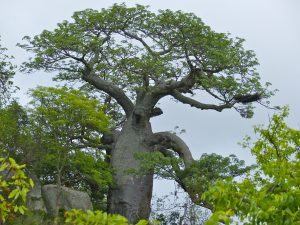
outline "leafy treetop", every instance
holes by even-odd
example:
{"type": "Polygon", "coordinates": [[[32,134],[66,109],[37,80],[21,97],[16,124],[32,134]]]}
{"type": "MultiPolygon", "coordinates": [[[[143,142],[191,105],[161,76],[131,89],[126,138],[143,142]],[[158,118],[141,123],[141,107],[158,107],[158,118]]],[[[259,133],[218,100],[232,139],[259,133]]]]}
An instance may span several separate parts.
{"type": "MultiPolygon", "coordinates": [[[[273,94],[260,84],[260,77],[255,68],[258,63],[253,51],[243,49],[243,38],[231,38],[229,34],[214,32],[210,27],[205,25],[200,18],[191,13],[185,13],[181,11],[161,10],[157,13],[150,12],[147,7],[140,5],[133,7],[127,7],[123,4],[115,4],[111,7],[100,11],[89,9],[73,13],[73,22],[64,21],[58,24],[57,28],[52,31],[45,30],[33,38],[25,37],[26,44],[18,45],[36,54],[29,62],[24,64],[23,70],[28,72],[43,69],[49,72],[58,71],[57,80],[75,81],[82,78],[97,89],[106,93],[115,99],[122,107],[126,114],[132,112],[133,106],[132,100],[139,101],[138,93],[143,92],[151,93],[152,99],[150,106],[154,107],[158,100],[165,96],[170,95],[181,102],[202,109],[210,109],[221,111],[226,108],[231,108],[237,103],[248,103],[268,97],[273,94]],[[215,105],[198,102],[185,94],[189,93],[194,94],[195,90],[197,94],[206,93],[214,99],[215,105]]],[[[242,104],[236,107],[243,117],[252,117],[252,106],[242,104]]]]}

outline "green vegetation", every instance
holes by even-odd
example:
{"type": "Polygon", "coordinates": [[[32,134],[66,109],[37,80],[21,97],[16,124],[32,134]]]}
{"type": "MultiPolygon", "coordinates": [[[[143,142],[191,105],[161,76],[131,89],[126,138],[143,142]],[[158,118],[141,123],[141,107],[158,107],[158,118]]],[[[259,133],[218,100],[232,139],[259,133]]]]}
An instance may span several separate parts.
{"type": "MultiPolygon", "coordinates": [[[[106,224],[113,225],[128,225],[128,220],[124,217],[120,215],[114,215],[108,214],[104,212],[98,211],[88,211],[84,213],[80,210],[73,210],[65,213],[66,221],[65,219],[66,224],[79,225],[108,225],[106,224]]],[[[141,220],[135,225],[149,225],[149,222],[145,220],[141,220]]]]}
{"type": "MultiPolygon", "coordinates": [[[[79,89],[89,90],[110,106],[115,106],[109,110],[115,120],[110,132],[111,138],[104,143],[106,152],[109,154],[110,164],[114,171],[113,178],[115,183],[108,196],[108,212],[121,214],[129,219],[129,223],[135,223],[141,218],[148,219],[151,209],[151,197],[154,173],[148,171],[147,175],[126,173],[131,170],[139,170],[140,163],[135,157],[136,153],[159,153],[170,159],[177,182],[192,198],[200,204],[208,206],[200,197],[195,195],[193,186],[183,173],[189,170],[204,169],[199,165],[195,165],[191,152],[183,141],[173,133],[167,132],[152,133],[151,118],[163,114],[157,103],[163,98],[171,97],[181,103],[203,110],[214,110],[219,112],[232,108],[238,111],[242,117],[251,118],[253,114],[254,102],[264,103],[274,93],[268,89],[269,83],[263,84],[256,69],[258,62],[253,51],[243,48],[244,39],[234,38],[229,34],[215,32],[194,14],[180,11],[160,10],[156,13],[149,11],[148,7],[137,5],[129,8],[124,4],[115,4],[111,7],[99,11],[91,9],[75,12],[70,21],[63,21],[53,30],[46,30],[33,37],[24,36],[24,42],[18,45],[34,55],[22,65],[22,71],[27,72],[40,71],[53,72],[56,80],[72,86],[75,82],[79,89]],[[179,157],[184,163],[176,168],[175,162],[179,157]],[[202,96],[209,96],[205,100],[202,96]]],[[[212,177],[202,178],[207,184],[212,177]]]]}
{"type": "Polygon", "coordinates": [[[24,205],[26,202],[26,197],[29,190],[34,185],[32,180],[25,175],[24,171],[25,165],[18,165],[14,159],[10,158],[4,159],[6,158],[0,158],[0,224],[2,224],[6,221],[15,217],[19,214],[24,214],[27,209],[24,205]]]}
{"type": "MultiPolygon", "coordinates": [[[[10,96],[15,89],[12,82],[15,68],[6,54],[6,49],[0,46],[0,206],[1,224],[72,224],[147,225],[151,209],[153,177],[174,180],[190,197],[190,214],[195,214],[193,203],[211,210],[212,216],[206,221],[207,225],[222,223],[229,224],[234,222],[232,218],[237,218],[245,224],[300,224],[300,171],[300,131],[288,127],[284,120],[289,113],[286,107],[279,114],[274,115],[267,128],[260,126],[255,128],[258,139],[250,150],[257,160],[257,166],[248,166],[234,155],[226,157],[215,154],[204,154],[197,160],[193,159],[191,152],[182,139],[172,132],[152,132],[150,119],[163,113],[157,104],[163,97],[171,97],[180,102],[202,110],[214,110],[219,112],[233,107],[244,117],[249,118],[253,116],[254,102],[267,103],[262,101],[274,95],[273,91],[268,90],[269,83],[261,84],[259,75],[256,70],[258,63],[253,52],[243,48],[244,39],[232,38],[229,34],[217,33],[203,23],[196,15],[179,11],[162,10],[155,14],[143,6],[127,7],[123,4],[115,4],[111,8],[98,11],[90,9],[74,13],[71,22],[65,21],[52,31],[45,31],[33,38],[25,37],[25,44],[18,44],[35,55],[21,66],[21,70],[27,72],[38,70],[57,73],[55,79],[62,82],[63,87],[38,87],[30,91],[31,102],[24,107],[10,96]],[[26,208],[26,196],[33,184],[30,177],[35,178],[39,185],[56,184],[56,207],[63,186],[88,193],[92,200],[94,211],[74,209],[66,212],[57,207],[54,215],[47,215],[43,212],[32,212],[26,208]],[[213,100],[213,104],[197,101],[194,96],[201,93],[213,100]]],[[[168,215],[160,214],[162,224],[183,222],[184,218],[175,211],[168,215]]],[[[250,146],[250,139],[246,138],[244,146],[250,146]]]]}
{"type": "MultiPolygon", "coordinates": [[[[0,108],[5,104],[6,104],[10,96],[10,95],[14,90],[12,79],[15,73],[15,66],[9,61],[14,57],[6,55],[7,48],[1,46],[1,43],[0,45],[0,108]]],[[[0,42],[1,40],[1,35],[0,37],[0,42]]]]}
{"type": "MultiPolygon", "coordinates": [[[[288,114],[287,108],[284,108],[281,113],[273,116],[268,127],[257,126],[254,131],[260,136],[251,149],[252,154],[256,157],[257,163],[257,168],[242,179],[236,180],[232,178],[219,180],[213,184],[207,192],[203,194],[203,198],[212,204],[214,212],[207,224],[215,224],[219,221],[223,221],[226,225],[231,223],[231,217],[236,216],[245,224],[253,225],[260,224],[300,224],[300,154],[299,150],[300,142],[300,131],[288,127],[284,120],[288,114]]],[[[245,146],[249,146],[249,138],[246,138],[245,146]]]]}
{"type": "Polygon", "coordinates": [[[101,145],[101,140],[102,133],[108,130],[109,124],[109,118],[104,114],[105,106],[95,99],[88,96],[87,92],[64,88],[51,88],[39,87],[31,92],[33,99],[30,104],[29,110],[31,123],[31,132],[36,138],[37,143],[40,147],[39,151],[35,151],[35,156],[37,160],[34,164],[35,173],[40,179],[43,184],[49,184],[54,183],[81,190],[86,191],[91,195],[96,207],[106,208],[101,202],[106,194],[108,186],[112,184],[111,172],[109,166],[105,160],[105,155],[102,150],[101,145]]]}

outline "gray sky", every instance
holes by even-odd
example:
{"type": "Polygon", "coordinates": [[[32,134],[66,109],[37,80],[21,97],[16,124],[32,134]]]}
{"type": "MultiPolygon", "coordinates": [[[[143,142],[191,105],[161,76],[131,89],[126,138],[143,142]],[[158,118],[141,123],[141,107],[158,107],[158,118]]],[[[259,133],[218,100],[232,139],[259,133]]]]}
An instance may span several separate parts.
{"type": "MultiPolygon", "coordinates": [[[[39,33],[44,29],[54,29],[57,23],[70,18],[73,12],[88,8],[99,9],[110,6],[114,3],[124,2],[130,6],[136,4],[150,5],[152,10],[165,9],[181,10],[194,13],[203,19],[205,23],[217,31],[224,32],[229,32],[234,36],[242,37],[246,39],[245,47],[255,51],[260,63],[258,69],[263,81],[270,81],[275,88],[280,90],[270,101],[275,105],[290,105],[291,114],[288,120],[290,126],[300,129],[300,103],[299,99],[300,93],[300,72],[299,68],[300,62],[300,0],[294,0],[184,0],[139,0],[109,1],[89,0],[0,0],[1,9],[0,20],[0,34],[2,38],[2,45],[9,48],[9,53],[14,55],[18,64],[27,59],[28,53],[14,46],[26,35],[31,36],[39,33]]],[[[205,152],[227,155],[232,153],[250,162],[250,155],[247,151],[240,148],[237,144],[247,134],[252,134],[252,125],[266,123],[273,112],[262,107],[258,106],[254,118],[249,120],[241,118],[238,113],[233,110],[228,110],[221,113],[210,111],[202,111],[177,103],[171,102],[166,99],[160,103],[165,114],[153,120],[153,127],[155,131],[162,130],[172,130],[177,125],[188,132],[181,136],[188,144],[196,158],[205,152]]],[[[21,89],[21,93],[37,85],[51,85],[50,75],[40,72],[33,75],[18,74],[15,79],[16,83],[21,89]]],[[[26,99],[24,94],[19,94],[20,98],[24,103],[26,99]]]]}

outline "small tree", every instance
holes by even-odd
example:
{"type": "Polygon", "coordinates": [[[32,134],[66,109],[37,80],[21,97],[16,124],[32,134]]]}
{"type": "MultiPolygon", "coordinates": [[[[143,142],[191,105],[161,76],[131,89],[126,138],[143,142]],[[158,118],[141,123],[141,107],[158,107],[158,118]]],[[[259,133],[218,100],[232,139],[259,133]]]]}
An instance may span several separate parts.
{"type": "MultiPolygon", "coordinates": [[[[256,157],[257,163],[257,169],[239,182],[233,179],[219,180],[202,196],[214,206],[214,212],[211,218],[206,224],[215,224],[219,221],[223,221],[226,224],[230,224],[232,216],[236,216],[245,224],[253,225],[260,224],[300,224],[300,153],[299,149],[300,143],[300,131],[288,127],[284,120],[288,115],[288,111],[285,107],[281,113],[273,116],[268,127],[257,126],[254,132],[260,136],[251,149],[252,154],[256,157]]],[[[249,138],[246,138],[246,146],[249,146],[249,138]]]]}
{"type": "Polygon", "coordinates": [[[56,79],[71,82],[83,82],[85,88],[100,92],[120,106],[123,119],[120,124],[121,131],[112,131],[111,138],[105,140],[110,151],[111,165],[115,171],[114,178],[116,184],[110,191],[108,208],[110,213],[116,213],[121,214],[128,218],[130,223],[135,223],[140,218],[148,218],[150,213],[150,206],[153,182],[153,173],[137,176],[127,174],[129,168],[138,169],[141,163],[134,157],[137,152],[147,153],[153,151],[160,151],[171,157],[178,156],[185,160],[183,169],[193,161],[190,151],[184,142],[174,134],[167,132],[152,133],[150,119],[163,113],[157,104],[161,99],[169,96],[182,103],[203,110],[214,110],[220,112],[225,109],[234,108],[244,117],[251,117],[253,113],[251,102],[259,102],[273,95],[260,82],[260,78],[254,67],[259,64],[253,52],[243,48],[244,39],[232,38],[227,34],[215,32],[203,23],[200,18],[191,13],[185,13],[180,11],[162,10],[156,14],[151,12],[145,6],[127,7],[123,4],[115,4],[111,8],[98,11],[90,9],[74,13],[72,22],[63,21],[53,32],[46,30],[33,38],[25,37],[26,43],[19,46],[35,54],[32,60],[24,64],[23,70],[29,72],[36,70],[44,70],[48,72],[58,72],[56,79]]]}
{"type": "Polygon", "coordinates": [[[5,158],[11,157],[15,159],[16,161],[27,164],[31,162],[30,159],[32,157],[30,154],[35,147],[35,145],[31,137],[32,137],[28,128],[28,116],[26,110],[15,101],[12,101],[11,103],[0,109],[0,148],[1,156],[5,158]]]}
{"type": "MultiPolygon", "coordinates": [[[[15,73],[15,66],[9,61],[14,57],[6,55],[6,53],[7,49],[1,46],[1,43],[0,46],[0,108],[6,103],[9,98],[11,93],[13,85],[12,79],[15,73]]],[[[0,36],[0,40],[1,42],[1,38],[0,36]]]]}
{"type": "MultiPolygon", "coordinates": [[[[105,155],[102,150],[100,143],[102,133],[106,131],[109,125],[109,118],[105,115],[103,111],[105,107],[96,100],[89,97],[87,93],[81,91],[64,88],[53,88],[39,87],[31,92],[32,97],[30,114],[31,128],[32,133],[40,147],[39,151],[35,153],[34,171],[43,183],[56,183],[59,189],[63,185],[87,191],[96,199],[99,206],[107,191],[107,186],[112,183],[111,173],[108,165],[105,161],[105,155]]],[[[58,193],[57,200],[60,198],[58,193]]]]}

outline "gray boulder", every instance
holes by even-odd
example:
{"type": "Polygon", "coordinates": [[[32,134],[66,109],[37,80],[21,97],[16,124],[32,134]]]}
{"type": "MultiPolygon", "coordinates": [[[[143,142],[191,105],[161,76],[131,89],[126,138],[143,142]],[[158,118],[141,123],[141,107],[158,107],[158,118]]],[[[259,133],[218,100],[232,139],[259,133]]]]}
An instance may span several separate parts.
{"type": "Polygon", "coordinates": [[[37,179],[33,179],[34,181],[34,186],[30,191],[27,196],[27,205],[31,210],[38,211],[42,211],[46,212],[46,210],[43,198],[42,199],[41,186],[37,179]]]}
{"type": "Polygon", "coordinates": [[[92,204],[91,200],[89,196],[86,192],[77,191],[70,188],[64,187],[62,187],[60,192],[58,193],[58,190],[57,185],[48,184],[50,185],[44,185],[42,188],[42,195],[46,209],[49,214],[54,214],[58,206],[60,210],[61,209],[67,210],[76,209],[81,209],[84,211],[89,210],[93,210],[92,204]],[[56,195],[59,194],[59,197],[56,195]]]}

